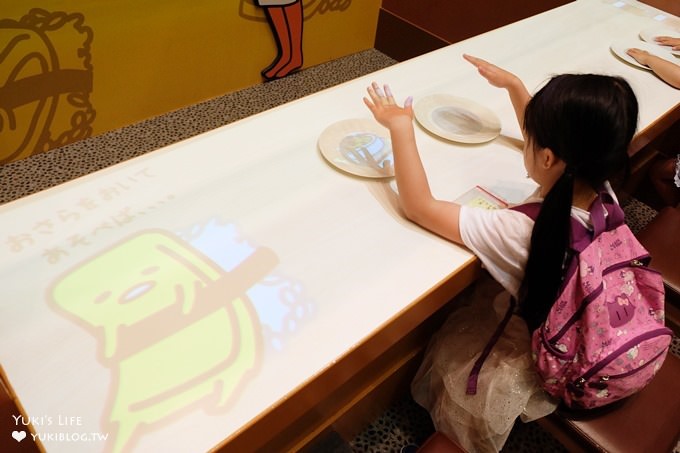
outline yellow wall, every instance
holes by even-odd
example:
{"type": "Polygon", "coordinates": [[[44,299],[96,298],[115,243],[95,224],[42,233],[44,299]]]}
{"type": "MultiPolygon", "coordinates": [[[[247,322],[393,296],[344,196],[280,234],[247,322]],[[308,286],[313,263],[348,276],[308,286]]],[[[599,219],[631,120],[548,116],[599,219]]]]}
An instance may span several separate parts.
{"type": "MultiPolygon", "coordinates": [[[[68,97],[67,88],[45,100],[40,94],[12,93],[13,102],[0,100],[0,162],[20,159],[28,155],[117,128],[261,82],[260,71],[276,57],[276,44],[262,9],[253,5],[253,0],[171,0],[151,1],[129,0],[0,0],[0,75],[0,95],[21,86],[6,82],[37,75],[56,69],[73,69],[86,79],[91,76],[91,92],[68,97]],[[27,27],[39,26],[53,47],[58,63],[40,65],[33,62],[16,72],[19,56],[36,49],[47,55],[41,33],[29,33],[31,39],[16,41],[16,35],[26,32],[11,25],[27,15],[34,7],[48,11],[50,19],[27,27]],[[84,44],[91,30],[89,52],[84,44]]],[[[373,47],[380,0],[303,0],[305,21],[303,37],[304,66],[308,67],[373,47]]],[[[43,78],[33,82],[47,84],[55,79],[43,78]]]]}

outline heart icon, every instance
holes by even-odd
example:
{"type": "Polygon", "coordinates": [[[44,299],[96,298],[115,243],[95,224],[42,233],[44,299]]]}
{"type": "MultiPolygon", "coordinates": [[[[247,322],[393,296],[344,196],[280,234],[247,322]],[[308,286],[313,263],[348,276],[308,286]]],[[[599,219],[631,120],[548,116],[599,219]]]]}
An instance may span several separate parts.
{"type": "Polygon", "coordinates": [[[17,442],[21,442],[26,436],[26,432],[24,431],[14,431],[12,432],[12,436],[17,442]]]}

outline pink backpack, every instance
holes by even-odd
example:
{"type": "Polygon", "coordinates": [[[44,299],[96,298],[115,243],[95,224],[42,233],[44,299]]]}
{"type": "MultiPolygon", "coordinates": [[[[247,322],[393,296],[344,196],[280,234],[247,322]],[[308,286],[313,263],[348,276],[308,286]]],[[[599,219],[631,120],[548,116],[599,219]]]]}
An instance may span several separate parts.
{"type": "MultiPolygon", "coordinates": [[[[593,231],[589,230],[572,218],[571,246],[573,255],[558,297],[541,326],[532,333],[532,351],[539,378],[545,390],[571,408],[590,409],[606,405],[636,393],[649,383],[664,361],[672,338],[672,331],[664,326],[664,288],[661,274],[646,267],[651,257],[624,222],[624,213],[608,192],[603,191],[593,204],[590,211],[593,231]]],[[[512,208],[536,219],[541,204],[531,203],[512,208]]],[[[469,384],[476,380],[474,367],[469,384]]],[[[474,385],[468,385],[468,393],[474,393],[474,385]]],[[[498,331],[499,335],[504,327],[503,322],[498,331]]]]}

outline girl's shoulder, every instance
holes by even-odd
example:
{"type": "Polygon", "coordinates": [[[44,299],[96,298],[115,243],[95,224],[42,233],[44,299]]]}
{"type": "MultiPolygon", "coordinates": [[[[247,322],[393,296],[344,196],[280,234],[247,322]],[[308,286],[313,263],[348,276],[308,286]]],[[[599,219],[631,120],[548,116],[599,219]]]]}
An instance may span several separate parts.
{"type": "MultiPolygon", "coordinates": [[[[534,201],[532,202],[524,203],[513,206],[506,210],[517,214],[510,214],[514,216],[518,214],[523,215],[533,221],[537,218],[541,208],[541,201],[534,201]]],[[[591,221],[589,212],[575,206],[572,206],[571,215],[574,220],[590,230],[591,227],[591,221]]]]}
{"type": "MultiPolygon", "coordinates": [[[[509,210],[522,213],[533,220],[536,219],[540,210],[543,199],[536,194],[539,192],[536,192],[522,202],[509,208],[509,210]]],[[[589,211],[572,205],[571,214],[572,219],[583,226],[587,229],[592,230],[591,215],[589,211]]],[[[619,204],[617,195],[612,188],[610,182],[606,181],[605,182],[602,190],[610,196],[613,202],[617,205],[619,204]]]]}
{"type": "MultiPolygon", "coordinates": [[[[472,230],[476,231],[475,236],[485,232],[491,236],[523,236],[530,235],[534,222],[535,217],[514,208],[485,209],[476,207],[462,206],[460,214],[460,225],[461,229],[472,230]]],[[[527,204],[521,206],[531,206],[527,204]]]]}

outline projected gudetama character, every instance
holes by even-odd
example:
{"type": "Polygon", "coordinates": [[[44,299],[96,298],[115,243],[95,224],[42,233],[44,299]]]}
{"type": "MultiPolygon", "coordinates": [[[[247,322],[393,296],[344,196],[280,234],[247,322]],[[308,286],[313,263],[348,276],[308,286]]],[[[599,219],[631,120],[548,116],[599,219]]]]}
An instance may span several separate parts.
{"type": "Polygon", "coordinates": [[[117,452],[132,444],[136,436],[197,403],[208,409],[224,408],[259,366],[263,352],[259,320],[245,292],[276,265],[276,256],[266,248],[259,248],[228,273],[172,235],[159,230],[144,232],[122,242],[70,271],[56,282],[52,291],[52,304],[98,337],[100,360],[112,370],[108,418],[111,449],[117,452]]]}

